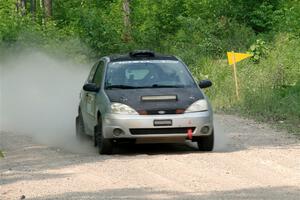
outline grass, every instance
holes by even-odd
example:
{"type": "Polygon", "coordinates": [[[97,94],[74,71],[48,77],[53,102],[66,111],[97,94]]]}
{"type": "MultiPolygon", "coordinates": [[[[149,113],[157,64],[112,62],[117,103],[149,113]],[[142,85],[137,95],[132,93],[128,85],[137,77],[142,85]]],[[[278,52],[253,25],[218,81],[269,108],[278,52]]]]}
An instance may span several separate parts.
{"type": "Polygon", "coordinates": [[[240,99],[238,101],[235,95],[235,87],[232,72],[232,67],[229,66],[226,59],[215,60],[208,58],[199,59],[196,63],[190,66],[192,73],[199,79],[203,79],[207,78],[213,80],[214,86],[206,91],[211,100],[215,110],[238,113],[244,116],[253,118],[259,121],[268,122],[275,125],[280,128],[283,128],[300,136],[300,58],[300,54],[295,52],[300,52],[300,39],[292,39],[285,35],[281,35],[276,38],[275,43],[269,50],[267,56],[261,59],[259,63],[254,63],[250,60],[241,61],[237,66],[239,82],[240,99]]]}

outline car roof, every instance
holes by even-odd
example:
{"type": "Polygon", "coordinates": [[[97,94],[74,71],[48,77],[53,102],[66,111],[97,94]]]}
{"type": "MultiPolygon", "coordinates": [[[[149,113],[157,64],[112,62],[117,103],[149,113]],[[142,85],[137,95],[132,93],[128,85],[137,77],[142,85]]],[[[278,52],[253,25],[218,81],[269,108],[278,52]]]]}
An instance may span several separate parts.
{"type": "Polygon", "coordinates": [[[178,61],[178,58],[174,57],[176,56],[169,55],[165,55],[157,53],[152,51],[146,50],[135,50],[137,51],[132,51],[126,54],[113,55],[109,56],[108,55],[110,62],[113,62],[128,61],[145,60],[174,60],[178,61]]]}

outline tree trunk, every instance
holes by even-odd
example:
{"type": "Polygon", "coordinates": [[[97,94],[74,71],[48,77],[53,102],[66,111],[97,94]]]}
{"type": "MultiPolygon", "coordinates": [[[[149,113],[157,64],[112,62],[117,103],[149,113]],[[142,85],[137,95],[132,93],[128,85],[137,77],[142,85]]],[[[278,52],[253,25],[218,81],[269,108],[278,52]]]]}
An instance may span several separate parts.
{"type": "Polygon", "coordinates": [[[16,3],[17,10],[23,17],[26,13],[26,0],[17,0],[16,3]]]}
{"type": "Polygon", "coordinates": [[[44,0],[44,5],[46,18],[50,18],[52,15],[52,0],[44,0]]]}
{"type": "Polygon", "coordinates": [[[132,37],[131,39],[131,29],[130,12],[131,12],[130,9],[130,0],[123,0],[123,10],[124,22],[124,26],[123,39],[126,43],[127,42],[131,41],[132,37]]]}
{"type": "Polygon", "coordinates": [[[36,9],[36,0],[30,0],[30,12],[33,14],[31,15],[35,15],[36,9]]]}

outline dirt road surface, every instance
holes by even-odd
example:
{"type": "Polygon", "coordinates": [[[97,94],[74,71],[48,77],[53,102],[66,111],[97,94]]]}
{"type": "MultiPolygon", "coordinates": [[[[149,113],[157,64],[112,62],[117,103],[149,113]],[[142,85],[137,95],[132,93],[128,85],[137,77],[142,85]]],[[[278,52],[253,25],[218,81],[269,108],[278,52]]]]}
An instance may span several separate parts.
{"type": "Polygon", "coordinates": [[[50,199],[68,199],[72,200],[83,199],[168,199],[229,199],[233,200],[248,199],[270,199],[275,200],[300,199],[300,141],[294,136],[274,130],[263,124],[233,116],[223,115],[216,115],[217,128],[216,151],[209,153],[203,153],[196,150],[194,144],[183,145],[179,144],[175,145],[126,145],[118,148],[113,156],[99,156],[91,142],[84,147],[87,151],[75,153],[60,147],[49,146],[40,144],[27,136],[20,136],[15,134],[2,132],[0,136],[0,148],[5,150],[5,158],[0,160],[0,200],[17,199],[31,199],[35,200],[50,199]]]}

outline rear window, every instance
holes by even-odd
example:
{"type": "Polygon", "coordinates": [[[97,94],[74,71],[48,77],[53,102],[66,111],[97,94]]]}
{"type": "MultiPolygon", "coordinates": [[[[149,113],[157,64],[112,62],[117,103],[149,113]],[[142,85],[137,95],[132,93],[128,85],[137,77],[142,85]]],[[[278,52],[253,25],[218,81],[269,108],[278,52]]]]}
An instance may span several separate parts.
{"type": "Polygon", "coordinates": [[[127,80],[131,79],[136,80],[141,80],[145,79],[145,78],[150,72],[150,70],[149,69],[145,69],[141,68],[142,69],[136,68],[138,69],[131,69],[125,70],[125,75],[127,80]]]}
{"type": "Polygon", "coordinates": [[[109,63],[107,70],[105,82],[105,88],[114,88],[114,86],[117,88],[137,88],[176,87],[196,87],[195,82],[186,68],[180,61],[164,60],[153,60],[149,61],[129,61],[115,62],[109,63]]]}

